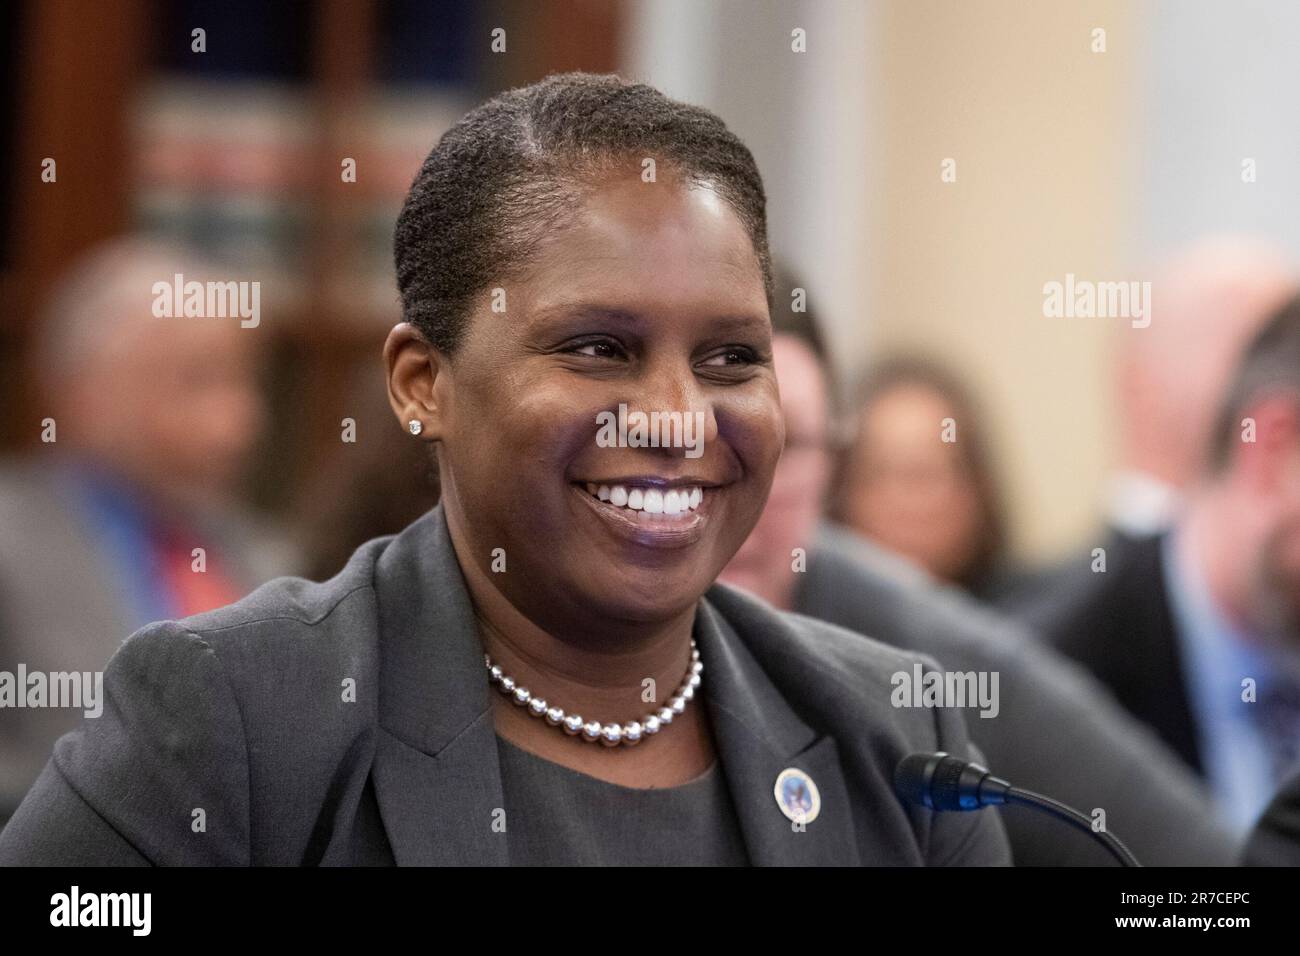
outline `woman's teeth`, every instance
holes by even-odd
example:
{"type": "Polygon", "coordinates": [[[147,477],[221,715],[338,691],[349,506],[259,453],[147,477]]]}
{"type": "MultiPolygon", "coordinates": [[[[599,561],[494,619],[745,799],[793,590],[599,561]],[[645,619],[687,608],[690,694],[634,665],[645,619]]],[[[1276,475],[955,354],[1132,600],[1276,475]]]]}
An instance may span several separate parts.
{"type": "Polygon", "coordinates": [[[700,487],[673,489],[666,492],[653,488],[628,487],[621,485],[599,485],[587,482],[586,489],[599,500],[617,507],[622,507],[651,514],[677,515],[698,509],[702,499],[702,491],[700,487]]]}

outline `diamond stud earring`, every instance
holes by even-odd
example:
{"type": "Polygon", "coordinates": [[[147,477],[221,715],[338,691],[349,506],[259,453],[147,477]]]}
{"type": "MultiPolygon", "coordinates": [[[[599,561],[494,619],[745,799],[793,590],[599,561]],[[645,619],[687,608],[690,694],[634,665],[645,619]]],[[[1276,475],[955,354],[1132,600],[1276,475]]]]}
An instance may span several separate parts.
{"type": "Polygon", "coordinates": [[[423,429],[423,423],[417,419],[413,419],[409,421],[408,426],[410,433],[415,436],[420,435],[423,429]]]}

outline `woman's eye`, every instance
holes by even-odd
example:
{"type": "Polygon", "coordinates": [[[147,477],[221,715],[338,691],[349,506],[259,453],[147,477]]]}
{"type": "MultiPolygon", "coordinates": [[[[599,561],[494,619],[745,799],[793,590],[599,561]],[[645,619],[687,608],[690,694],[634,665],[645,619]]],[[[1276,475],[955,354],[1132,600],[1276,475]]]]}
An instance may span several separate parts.
{"type": "Polygon", "coordinates": [[[727,348],[706,359],[703,364],[713,366],[721,366],[751,364],[757,360],[752,350],[742,347],[727,348]]]}
{"type": "Polygon", "coordinates": [[[622,353],[621,348],[612,342],[598,341],[578,344],[567,350],[572,353],[600,358],[618,358],[622,353]]]}

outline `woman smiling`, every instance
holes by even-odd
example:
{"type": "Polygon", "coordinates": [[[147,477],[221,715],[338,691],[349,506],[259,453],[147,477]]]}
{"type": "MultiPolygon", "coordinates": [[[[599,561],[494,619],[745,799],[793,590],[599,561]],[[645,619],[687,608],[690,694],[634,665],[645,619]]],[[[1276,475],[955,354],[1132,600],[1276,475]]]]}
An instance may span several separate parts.
{"type": "Polygon", "coordinates": [[[614,77],[568,74],[498,96],[468,114],[442,137],[414,181],[396,227],[396,268],[405,319],[384,344],[389,397],[400,427],[436,451],[443,502],[397,535],[367,542],[329,582],[276,579],[230,607],[136,632],[108,665],[105,714],[65,738],[0,840],[0,863],[467,864],[996,864],[1009,862],[1005,834],[993,811],[937,816],[896,799],[891,782],[898,760],[914,751],[970,752],[960,711],[891,708],[891,674],[911,671],[916,658],[809,619],[783,613],[714,581],[760,517],[784,438],[771,352],[771,282],[763,186],[750,152],[714,115],[614,77]],[[596,442],[601,420],[621,407],[703,421],[697,448],[596,442]]]}

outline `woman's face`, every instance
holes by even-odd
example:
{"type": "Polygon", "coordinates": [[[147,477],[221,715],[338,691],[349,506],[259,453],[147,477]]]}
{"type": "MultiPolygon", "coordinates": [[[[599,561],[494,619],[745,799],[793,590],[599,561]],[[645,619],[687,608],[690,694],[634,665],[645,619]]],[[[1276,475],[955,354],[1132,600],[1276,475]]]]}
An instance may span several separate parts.
{"type": "Polygon", "coordinates": [[[954,580],[963,573],[976,551],[982,524],[982,507],[974,479],[957,444],[942,441],[943,422],[956,414],[944,397],[925,385],[906,383],[887,388],[863,411],[858,442],[852,453],[847,480],[845,517],[850,526],[891,550],[913,560],[941,579],[954,580]]]}
{"type": "Polygon", "coordinates": [[[518,609],[547,629],[611,621],[652,623],[692,607],[745,539],[762,511],[783,441],[783,427],[771,354],[771,332],[764,283],[753,245],[736,214],[714,191],[666,180],[647,184],[635,176],[596,187],[567,224],[547,239],[521,278],[502,282],[504,312],[488,289],[477,299],[462,345],[434,381],[445,502],[475,562],[518,609]],[[659,433],[665,439],[691,440],[692,447],[620,447],[601,440],[604,412],[617,418],[621,404],[631,413],[678,413],[684,429],[659,433]],[[493,571],[495,549],[502,549],[506,571],[493,571]]]}

